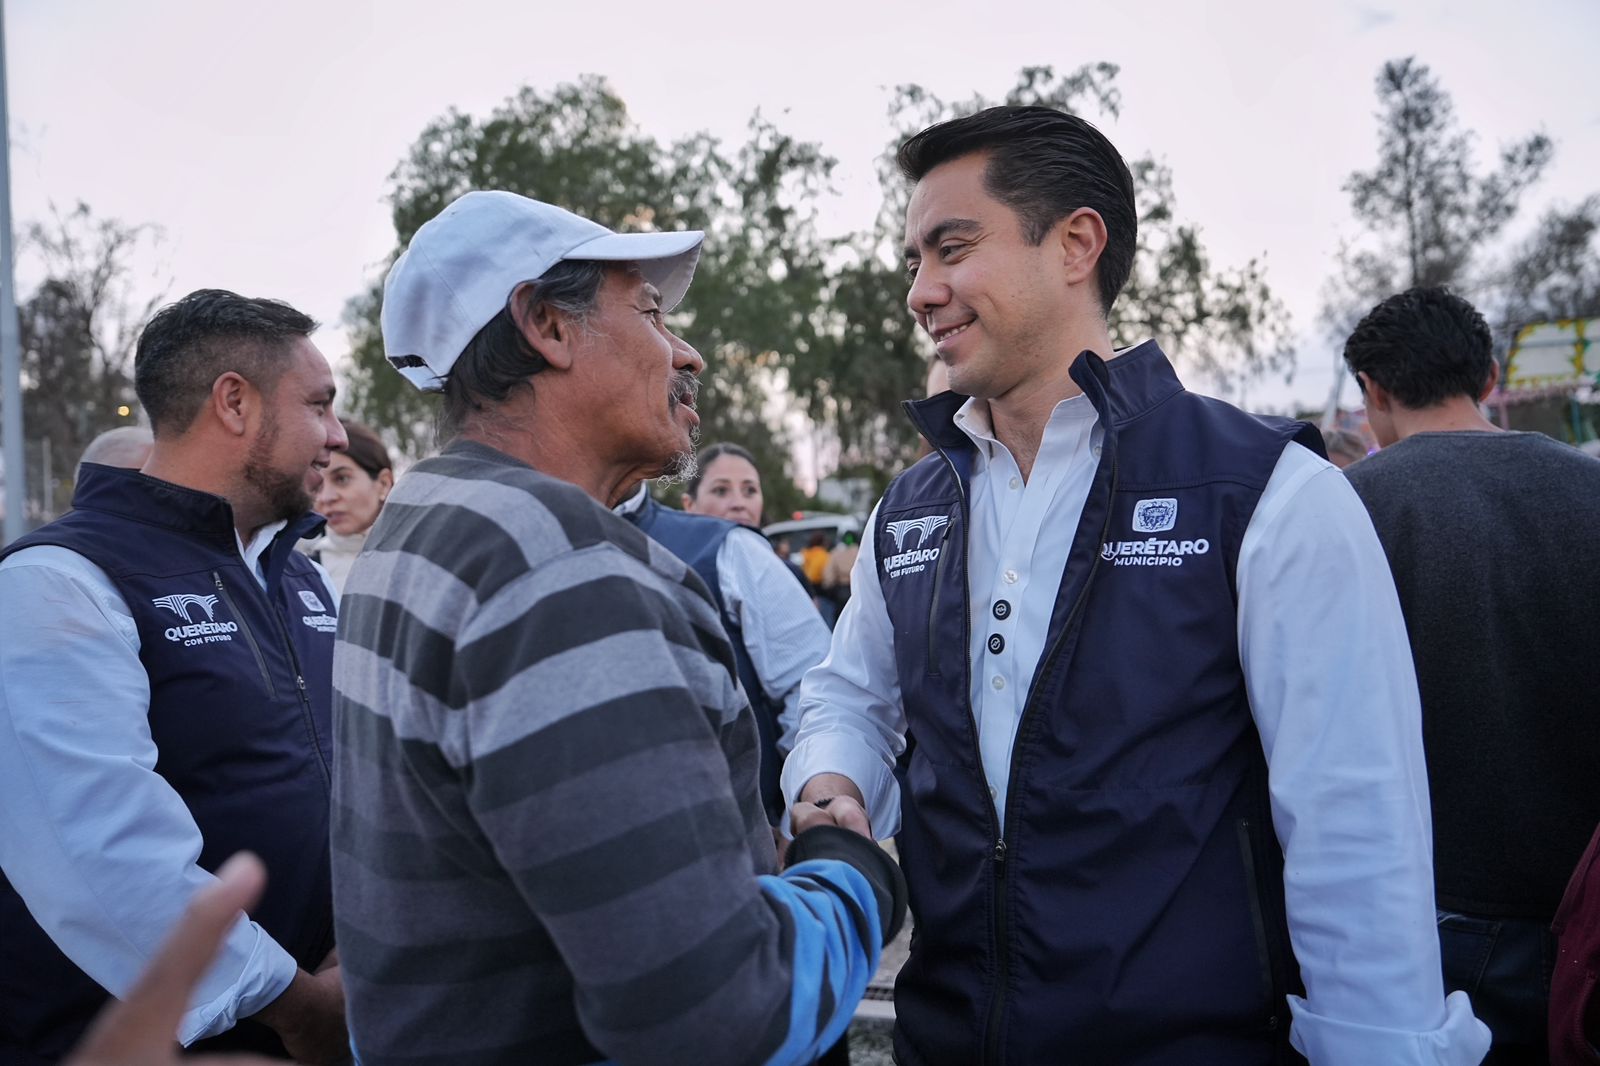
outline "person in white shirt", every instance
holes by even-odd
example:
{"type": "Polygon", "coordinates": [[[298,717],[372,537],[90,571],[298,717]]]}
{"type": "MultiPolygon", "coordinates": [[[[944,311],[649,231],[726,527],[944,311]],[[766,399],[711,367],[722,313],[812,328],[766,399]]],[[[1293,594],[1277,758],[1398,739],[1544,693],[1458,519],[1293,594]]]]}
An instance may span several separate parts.
{"type": "Polygon", "coordinates": [[[773,820],[781,818],[783,807],[778,787],[779,767],[796,739],[801,678],[827,655],[831,633],[812,604],[806,588],[758,531],[763,505],[759,476],[747,451],[723,442],[703,448],[697,456],[696,472],[689,482],[682,514],[653,501],[644,482],[613,511],[639,526],[694,568],[708,584],[739,657],[740,675],[761,725],[763,799],[773,820]]]}
{"type": "Polygon", "coordinates": [[[340,975],[333,949],[329,851],[331,669],[337,598],[323,571],[292,549],[296,540],[322,526],[309,507],[333,452],[347,443],[334,411],[332,370],[309,338],[316,322],[285,304],[203,289],[160,311],[140,334],[134,384],[156,438],[142,471],[87,463],[80,471],[71,512],[0,551],[0,610],[11,623],[0,645],[0,990],[0,1062],[29,1064],[59,1060],[107,998],[127,994],[195,894],[215,881],[212,872],[233,852],[247,848],[267,862],[271,880],[260,908],[233,924],[173,1035],[183,1044],[284,1053],[304,1062],[339,1062],[348,1057],[340,975]]]}
{"type": "Polygon", "coordinates": [[[1292,1061],[1295,1049],[1314,1063],[1472,1064],[1490,1043],[1465,994],[1443,995],[1433,918],[1430,825],[1416,683],[1393,583],[1366,512],[1307,425],[1256,418],[1184,390],[1154,342],[1114,349],[1106,317],[1133,264],[1136,219],[1132,176],[1111,143],[1089,123],[1049,108],[1002,107],[928,128],[900,148],[899,165],[914,187],[905,222],[910,311],[935,344],[953,391],[907,406],[934,450],[892,484],[870,519],[830,655],[802,684],[800,736],[782,777],[794,830],[828,822],[899,841],[917,928],[897,989],[896,1057],[904,1065],[1066,1061],[1232,1066],[1292,1061]]]}

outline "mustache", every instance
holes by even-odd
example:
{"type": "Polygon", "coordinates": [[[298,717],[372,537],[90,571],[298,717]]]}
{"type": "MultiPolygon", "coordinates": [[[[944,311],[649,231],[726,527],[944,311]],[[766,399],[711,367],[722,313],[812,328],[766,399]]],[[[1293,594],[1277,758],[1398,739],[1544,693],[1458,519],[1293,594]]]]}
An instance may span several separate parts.
{"type": "Polygon", "coordinates": [[[673,381],[669,395],[669,404],[674,407],[684,403],[694,408],[701,386],[699,379],[690,372],[681,371],[673,381]]]}

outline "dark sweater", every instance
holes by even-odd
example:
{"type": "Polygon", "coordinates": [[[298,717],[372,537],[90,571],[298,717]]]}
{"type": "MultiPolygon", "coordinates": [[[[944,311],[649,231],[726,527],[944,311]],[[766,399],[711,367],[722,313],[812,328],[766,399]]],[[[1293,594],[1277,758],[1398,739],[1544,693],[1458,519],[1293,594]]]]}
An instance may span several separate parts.
{"type": "Polygon", "coordinates": [[[529,1062],[557,1066],[597,1063],[789,1066],[813,1061],[846,1027],[906,904],[892,859],[868,840],[842,831],[802,833],[782,877],[758,792],[757,728],[735,674],[733,653],[705,584],[665,549],[579,491],[484,446],[460,442],[411,468],[395,487],[344,590],[334,672],[336,734],[332,836],[335,911],[352,1042],[366,1066],[466,1066],[529,1062]]]}
{"type": "Polygon", "coordinates": [[[1407,623],[1419,681],[1434,827],[1437,897],[1440,907],[1479,915],[1549,920],[1600,816],[1600,467],[1600,462],[1540,434],[1449,431],[1415,435],[1349,468],[1347,474],[1369,510],[1391,564],[1407,623]]]}

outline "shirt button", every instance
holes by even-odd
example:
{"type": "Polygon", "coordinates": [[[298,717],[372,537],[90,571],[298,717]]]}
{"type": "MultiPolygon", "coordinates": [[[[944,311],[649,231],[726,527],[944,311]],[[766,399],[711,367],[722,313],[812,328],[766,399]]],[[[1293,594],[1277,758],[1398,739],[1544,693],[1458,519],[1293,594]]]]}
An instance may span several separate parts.
{"type": "Polygon", "coordinates": [[[1005,679],[1001,676],[997,676],[992,677],[991,686],[997,691],[1003,690],[1006,684],[1005,679]]]}
{"type": "Polygon", "coordinates": [[[996,619],[1003,620],[1008,617],[1011,612],[1011,606],[1008,601],[1002,599],[993,603],[992,612],[996,619]]]}
{"type": "Polygon", "coordinates": [[[1100,457],[1102,449],[1100,445],[1094,445],[1091,449],[1092,455],[1096,458],[1100,457]]]}
{"type": "Polygon", "coordinates": [[[1009,479],[1008,485],[1010,489],[1015,490],[1021,487],[1021,483],[1020,478],[1014,476],[1009,479]]]}
{"type": "Polygon", "coordinates": [[[989,786],[989,793],[992,799],[997,799],[998,794],[996,786],[989,786]]]}
{"type": "Polygon", "coordinates": [[[992,653],[998,654],[1004,650],[1005,645],[1005,641],[1002,635],[998,634],[992,634],[987,641],[988,650],[992,653]]]}
{"type": "Polygon", "coordinates": [[[1003,572],[1003,580],[1008,584],[1015,584],[1019,578],[1018,572],[1013,569],[1008,569],[1003,572]]]}

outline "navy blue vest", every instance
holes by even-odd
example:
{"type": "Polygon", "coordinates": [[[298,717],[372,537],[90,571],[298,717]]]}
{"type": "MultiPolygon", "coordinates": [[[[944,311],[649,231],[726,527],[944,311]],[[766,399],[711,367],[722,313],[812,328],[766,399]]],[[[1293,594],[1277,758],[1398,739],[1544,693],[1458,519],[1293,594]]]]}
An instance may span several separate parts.
{"type": "Polygon", "coordinates": [[[665,508],[646,492],[642,505],[625,517],[696,572],[709,588],[735,653],[737,673],[753,708],[761,746],[760,787],[769,822],[776,825],[784,810],[779,781],[782,761],[775,745],[780,733],[777,717],[782,708],[766,694],[745,644],[742,628],[731,616],[724,599],[717,569],[717,557],[727,536],[740,525],[727,520],[665,508]]]}
{"type": "MultiPolygon", "coordinates": [[[[251,915],[306,969],[314,968],[332,947],[329,832],[331,674],[336,608],[311,561],[293,550],[296,540],[319,529],[322,519],[311,514],[278,534],[263,559],[269,592],[264,592],[238,553],[231,508],[224,499],[125,470],[86,465],[68,515],[9,545],[0,557],[34,545],[57,545],[80,553],[106,573],[133,613],[151,689],[149,726],[159,752],[156,769],[184,800],[205,839],[198,864],[211,871],[240,848],[259,854],[269,871],[266,893],[251,915]]],[[[106,995],[59,951],[30,916],[14,888],[0,877],[0,1063],[54,1061],[76,1040],[106,995]]]]}
{"type": "Polygon", "coordinates": [[[872,529],[912,746],[900,769],[903,823],[898,841],[916,923],[910,955],[896,985],[896,1060],[904,1064],[1091,1063],[1244,1066],[1296,1060],[1288,1046],[1288,994],[1299,986],[1283,911],[1282,860],[1271,825],[1264,758],[1250,712],[1236,641],[1235,569],[1241,538],[1284,446],[1296,439],[1321,452],[1320,436],[1307,424],[1257,418],[1183,390],[1161,351],[1151,342],[1107,363],[1086,351],[1071,370],[1105,427],[1098,467],[1072,543],[1047,639],[1014,741],[1003,835],[984,778],[970,698],[970,626],[987,622],[995,605],[970,602],[967,570],[968,488],[975,450],[951,419],[965,398],[947,393],[906,407],[935,450],[890,485],[872,529]]]}

